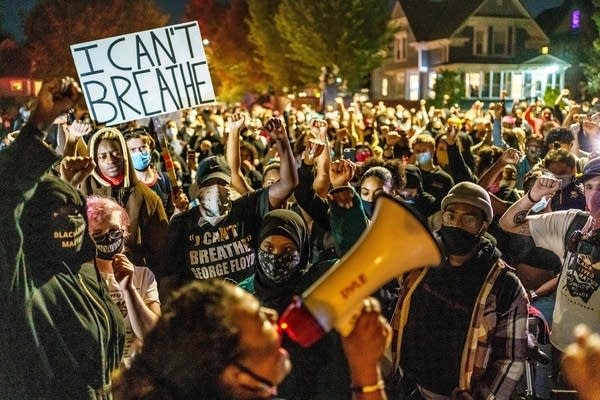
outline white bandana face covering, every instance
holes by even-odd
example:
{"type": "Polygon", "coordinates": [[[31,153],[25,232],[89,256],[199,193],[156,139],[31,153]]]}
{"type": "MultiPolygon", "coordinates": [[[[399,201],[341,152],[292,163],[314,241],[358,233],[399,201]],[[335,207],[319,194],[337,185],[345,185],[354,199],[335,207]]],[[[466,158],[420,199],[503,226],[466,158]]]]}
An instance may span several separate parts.
{"type": "Polygon", "coordinates": [[[215,184],[208,186],[199,188],[198,192],[199,208],[202,219],[214,226],[223,220],[228,214],[231,209],[232,201],[240,197],[237,192],[226,186],[215,184]]]}

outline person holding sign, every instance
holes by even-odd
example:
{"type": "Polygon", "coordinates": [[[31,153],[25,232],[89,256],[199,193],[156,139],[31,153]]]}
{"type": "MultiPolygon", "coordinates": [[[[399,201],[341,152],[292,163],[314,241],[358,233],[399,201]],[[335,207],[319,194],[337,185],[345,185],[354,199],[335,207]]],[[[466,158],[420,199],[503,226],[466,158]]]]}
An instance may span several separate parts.
{"type": "MultiPolygon", "coordinates": [[[[167,242],[164,251],[165,256],[159,278],[159,289],[162,297],[166,298],[173,289],[189,280],[216,278],[226,279],[238,283],[255,272],[258,230],[263,216],[272,209],[280,208],[291,194],[298,182],[294,158],[285,127],[281,120],[273,118],[266,123],[265,127],[275,142],[280,156],[280,180],[267,188],[263,188],[240,197],[231,187],[231,172],[223,156],[208,157],[200,162],[196,176],[198,187],[198,206],[173,217],[169,226],[167,242]]],[[[230,132],[238,132],[246,118],[240,114],[233,114],[228,121],[230,132]]]]}
{"type": "Polygon", "coordinates": [[[45,81],[39,92],[37,106],[11,146],[0,153],[0,178],[4,185],[0,193],[0,304],[0,399],[110,399],[111,372],[118,366],[121,357],[124,334],[123,320],[118,309],[112,302],[94,264],[95,246],[86,229],[87,224],[85,198],[66,180],[74,183],[94,167],[88,158],[71,159],[60,167],[65,181],[47,172],[59,156],[44,144],[45,130],[55,118],[74,104],[80,92],[73,79],[45,81]]]}

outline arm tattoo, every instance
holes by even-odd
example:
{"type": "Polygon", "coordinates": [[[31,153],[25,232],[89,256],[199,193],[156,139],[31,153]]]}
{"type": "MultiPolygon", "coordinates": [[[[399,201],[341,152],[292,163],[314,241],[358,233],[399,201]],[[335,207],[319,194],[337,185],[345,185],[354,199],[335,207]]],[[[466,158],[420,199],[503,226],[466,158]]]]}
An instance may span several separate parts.
{"type": "Polygon", "coordinates": [[[527,210],[526,210],[516,213],[513,219],[513,222],[517,225],[521,225],[524,223],[525,223],[528,212],[527,210]]]}

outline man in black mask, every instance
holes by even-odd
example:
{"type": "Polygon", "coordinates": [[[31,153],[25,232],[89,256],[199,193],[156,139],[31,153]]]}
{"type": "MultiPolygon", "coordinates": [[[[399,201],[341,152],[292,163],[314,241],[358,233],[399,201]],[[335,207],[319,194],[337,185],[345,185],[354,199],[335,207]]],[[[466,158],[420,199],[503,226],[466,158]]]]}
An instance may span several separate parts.
{"type": "Polygon", "coordinates": [[[485,235],[493,216],[489,194],[482,187],[470,182],[461,182],[453,187],[441,202],[442,225],[437,233],[446,258],[438,268],[426,268],[411,272],[403,277],[401,295],[391,324],[397,332],[396,343],[392,345],[394,365],[399,366],[403,381],[402,386],[406,396],[414,392],[415,399],[476,399],[485,398],[508,399],[523,371],[527,333],[528,302],[525,290],[510,268],[502,260],[493,242],[485,235]]]}

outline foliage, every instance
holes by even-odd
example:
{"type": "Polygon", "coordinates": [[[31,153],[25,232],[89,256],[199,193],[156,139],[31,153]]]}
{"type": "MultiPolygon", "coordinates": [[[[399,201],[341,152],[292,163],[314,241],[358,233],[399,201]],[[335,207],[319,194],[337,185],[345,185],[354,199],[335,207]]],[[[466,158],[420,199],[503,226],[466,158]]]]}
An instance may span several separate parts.
{"type": "Polygon", "coordinates": [[[445,95],[449,95],[448,104],[460,103],[464,96],[465,84],[462,72],[458,71],[441,70],[437,74],[433,89],[435,96],[433,100],[434,105],[439,108],[443,106],[443,99],[445,95]]]}
{"type": "Polygon", "coordinates": [[[319,75],[322,65],[338,65],[341,75],[351,89],[359,88],[372,70],[378,66],[386,55],[383,51],[391,41],[394,31],[388,24],[392,2],[379,0],[282,0],[274,17],[275,26],[282,39],[288,43],[290,51],[286,56],[297,64],[300,79],[304,82],[314,82],[319,75]]]}
{"type": "Polygon", "coordinates": [[[262,82],[266,81],[265,75],[255,59],[253,46],[249,39],[249,28],[247,22],[249,16],[248,5],[245,0],[233,0],[229,2],[221,2],[214,0],[191,0],[188,4],[184,19],[189,20],[197,19],[204,39],[208,39],[209,44],[205,47],[215,91],[219,99],[227,101],[233,101],[238,99],[248,90],[260,90],[262,82]]]}
{"type": "Polygon", "coordinates": [[[288,42],[283,39],[277,28],[275,21],[275,16],[282,0],[249,0],[248,5],[250,18],[248,22],[250,31],[250,40],[254,46],[256,55],[261,64],[264,71],[269,77],[270,86],[280,88],[302,85],[306,82],[301,78],[301,70],[304,69],[303,61],[297,62],[290,58],[291,50],[288,42]]]}
{"type": "Polygon", "coordinates": [[[26,49],[31,58],[33,66],[32,75],[43,78],[50,76],[75,75],[76,72],[69,45],[164,26],[168,21],[169,17],[157,7],[153,0],[91,0],[83,1],[61,0],[40,0],[27,16],[24,22],[24,30],[26,37],[26,49]]]}
{"type": "Polygon", "coordinates": [[[556,98],[557,98],[561,91],[560,89],[556,88],[547,87],[543,96],[543,103],[548,106],[552,106],[555,102],[556,98]]]}
{"type": "MultiPolygon", "coordinates": [[[[593,43],[593,48],[589,53],[587,61],[584,66],[584,71],[587,78],[588,89],[592,95],[596,95],[600,94],[600,38],[596,38],[593,43]]],[[[600,0],[593,0],[593,10],[592,19],[600,32],[600,0]]]]}

